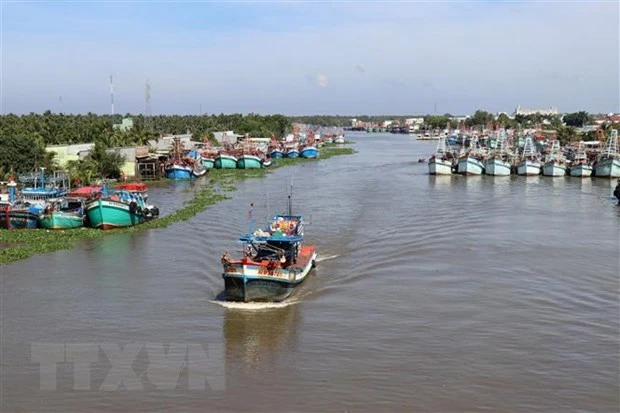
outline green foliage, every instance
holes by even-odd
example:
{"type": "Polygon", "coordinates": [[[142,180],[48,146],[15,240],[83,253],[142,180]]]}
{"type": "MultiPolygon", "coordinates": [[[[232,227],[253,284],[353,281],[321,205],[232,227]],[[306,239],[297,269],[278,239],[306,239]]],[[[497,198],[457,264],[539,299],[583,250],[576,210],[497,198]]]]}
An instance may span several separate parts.
{"type": "Polygon", "coordinates": [[[571,126],[560,126],[556,128],[556,136],[562,146],[563,146],[573,141],[578,140],[577,134],[575,128],[571,126]]]}
{"type": "Polygon", "coordinates": [[[488,124],[494,120],[494,115],[486,111],[481,110],[477,110],[472,116],[465,121],[465,124],[470,127],[480,126],[485,128],[488,124]]]}
{"type": "Polygon", "coordinates": [[[4,178],[12,170],[18,174],[32,171],[38,167],[55,168],[54,153],[45,153],[44,146],[42,140],[34,134],[27,134],[21,133],[12,135],[0,134],[0,166],[0,178],[4,178]]]}
{"type": "Polygon", "coordinates": [[[428,115],[424,117],[424,124],[433,128],[445,128],[450,124],[450,120],[448,116],[445,115],[441,116],[434,116],[428,115]]]}
{"type": "Polygon", "coordinates": [[[580,112],[571,113],[564,116],[562,120],[567,126],[578,127],[582,127],[591,119],[588,113],[584,111],[578,111],[580,112]]]}

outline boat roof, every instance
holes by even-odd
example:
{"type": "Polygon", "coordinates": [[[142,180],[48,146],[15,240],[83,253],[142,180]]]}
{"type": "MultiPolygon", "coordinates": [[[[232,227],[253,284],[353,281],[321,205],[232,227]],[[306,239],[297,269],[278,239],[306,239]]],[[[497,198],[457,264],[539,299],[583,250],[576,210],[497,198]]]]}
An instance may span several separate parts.
{"type": "Polygon", "coordinates": [[[243,234],[239,240],[243,242],[261,243],[274,242],[283,242],[294,243],[303,241],[303,236],[301,235],[270,234],[268,235],[243,234]]]}

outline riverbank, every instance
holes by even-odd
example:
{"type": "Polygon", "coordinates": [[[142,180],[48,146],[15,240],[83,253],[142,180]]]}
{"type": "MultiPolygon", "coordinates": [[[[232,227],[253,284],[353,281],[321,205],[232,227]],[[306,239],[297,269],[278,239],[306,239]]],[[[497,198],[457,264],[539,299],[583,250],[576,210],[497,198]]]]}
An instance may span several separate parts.
{"type": "Polygon", "coordinates": [[[124,233],[141,231],[156,228],[165,228],[177,222],[189,219],[213,205],[222,200],[230,198],[227,193],[236,190],[234,183],[240,180],[263,177],[271,171],[286,166],[328,159],[335,156],[355,154],[355,149],[332,144],[321,148],[320,157],[315,159],[298,158],[294,159],[277,159],[271,168],[242,170],[232,169],[214,169],[209,172],[207,178],[209,182],[197,192],[195,196],[184,204],[181,208],[169,214],[137,226],[106,231],[90,228],[82,228],[73,230],[53,231],[40,229],[30,230],[0,230],[0,264],[5,264],[25,259],[33,255],[77,247],[80,240],[124,233]]]}

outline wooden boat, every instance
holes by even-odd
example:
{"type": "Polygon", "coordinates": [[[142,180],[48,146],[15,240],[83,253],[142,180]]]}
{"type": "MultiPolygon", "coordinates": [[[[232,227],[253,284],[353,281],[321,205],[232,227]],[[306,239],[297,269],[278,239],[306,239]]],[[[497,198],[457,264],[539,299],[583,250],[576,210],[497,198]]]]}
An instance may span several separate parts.
{"type": "Polygon", "coordinates": [[[0,228],[9,229],[33,229],[38,227],[38,218],[41,208],[39,205],[31,205],[17,200],[16,195],[16,190],[17,184],[12,178],[7,185],[10,193],[8,202],[1,204],[2,210],[0,214],[0,228]]]}
{"type": "Polygon", "coordinates": [[[333,139],[333,143],[338,144],[345,144],[345,136],[342,134],[340,134],[333,139]]]}
{"type": "Polygon", "coordinates": [[[486,175],[497,176],[511,176],[511,165],[508,159],[508,154],[506,150],[506,137],[502,135],[495,140],[495,147],[491,154],[484,160],[485,172],[486,175]]]}
{"type": "Polygon", "coordinates": [[[451,175],[452,173],[454,157],[451,151],[449,151],[446,143],[446,139],[439,139],[438,142],[435,153],[429,160],[428,164],[429,168],[429,174],[434,175],[451,175]]]}
{"type": "Polygon", "coordinates": [[[124,191],[119,191],[114,194],[109,194],[105,186],[100,196],[90,200],[85,205],[86,213],[91,227],[106,230],[132,226],[140,224],[147,220],[159,215],[159,210],[155,207],[146,204],[140,196],[124,191]]]}
{"type": "Polygon", "coordinates": [[[261,158],[257,155],[249,153],[242,153],[237,160],[236,165],[238,169],[258,169],[262,168],[262,163],[261,158]]]}
{"type": "Polygon", "coordinates": [[[119,184],[114,187],[115,190],[124,190],[136,194],[140,194],[145,201],[147,200],[148,196],[148,188],[146,184],[142,182],[127,182],[125,183],[119,184]]]}
{"type": "Polygon", "coordinates": [[[620,178],[620,154],[618,151],[618,132],[615,128],[611,133],[611,136],[606,141],[604,149],[598,157],[594,166],[594,174],[596,177],[615,178],[620,178]]]}
{"type": "Polygon", "coordinates": [[[553,140],[551,143],[551,147],[549,152],[545,158],[545,162],[542,167],[542,172],[543,176],[560,177],[565,176],[566,172],[566,164],[559,141],[553,140]]]}
{"type": "Polygon", "coordinates": [[[252,232],[250,223],[250,233],[241,236],[240,240],[244,246],[244,256],[240,259],[232,259],[228,252],[222,255],[221,261],[223,268],[223,277],[225,284],[226,299],[232,301],[281,301],[285,299],[304,281],[311,270],[315,266],[317,256],[315,247],[304,245],[304,223],[301,215],[292,215],[289,195],[289,212],[285,214],[279,214],[274,217],[270,226],[263,230],[260,229],[252,232]]]}
{"type": "Polygon", "coordinates": [[[39,217],[39,223],[42,228],[55,230],[60,229],[67,229],[80,228],[84,226],[85,215],[84,214],[84,199],[80,198],[64,198],[64,199],[50,203],[48,205],[39,217]]]}
{"type": "Polygon", "coordinates": [[[483,162],[484,157],[482,155],[479,151],[477,138],[473,138],[470,142],[470,149],[466,152],[462,153],[458,160],[457,169],[457,173],[464,175],[480,175],[484,174],[485,170],[483,162]]]}
{"type": "Polygon", "coordinates": [[[541,169],[541,164],[538,157],[537,153],[530,136],[526,136],[524,146],[520,159],[517,164],[517,171],[518,175],[527,176],[533,176],[540,175],[541,169]]]}
{"type": "Polygon", "coordinates": [[[592,165],[588,162],[588,158],[585,149],[585,145],[583,141],[581,141],[575,154],[569,165],[568,172],[571,177],[590,177],[593,171],[592,165]]]}
{"type": "Polygon", "coordinates": [[[175,138],[173,145],[173,157],[164,165],[164,169],[167,179],[180,180],[195,178],[202,176],[208,171],[202,164],[197,153],[193,156],[184,156],[183,151],[182,144],[179,138],[175,138]]]}
{"type": "Polygon", "coordinates": [[[224,152],[220,152],[216,157],[214,161],[214,167],[217,169],[237,169],[237,159],[234,155],[224,152]]]}

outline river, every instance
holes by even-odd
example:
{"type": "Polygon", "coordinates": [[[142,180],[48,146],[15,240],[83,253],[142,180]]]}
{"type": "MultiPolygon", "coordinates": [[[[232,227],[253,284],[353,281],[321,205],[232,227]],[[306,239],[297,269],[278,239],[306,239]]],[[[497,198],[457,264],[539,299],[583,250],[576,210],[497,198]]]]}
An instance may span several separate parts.
{"type": "MultiPolygon", "coordinates": [[[[53,252],[1,267],[0,302],[2,361],[1,411],[114,411],[289,412],[332,412],[617,411],[619,407],[620,265],[620,210],[612,196],[614,182],[600,179],[529,177],[429,177],[427,164],[416,161],[433,153],[435,143],[418,141],[405,135],[351,134],[357,154],[277,169],[267,177],[238,183],[233,196],[190,219],[167,228],[88,240],[76,249],[53,252]],[[239,251],[236,237],[248,228],[247,213],[252,201],[254,221],[261,221],[275,210],[285,211],[285,197],[292,179],[294,211],[307,215],[306,240],[318,245],[318,268],[288,301],[278,304],[227,304],[215,300],[222,289],[220,254],[226,250],[239,251]],[[189,363],[172,362],[175,347],[189,363]],[[91,361],[70,364],[62,361],[80,360],[78,354],[91,361]]],[[[168,212],[190,197],[193,184],[182,183],[150,190],[150,200],[168,212]]]]}

